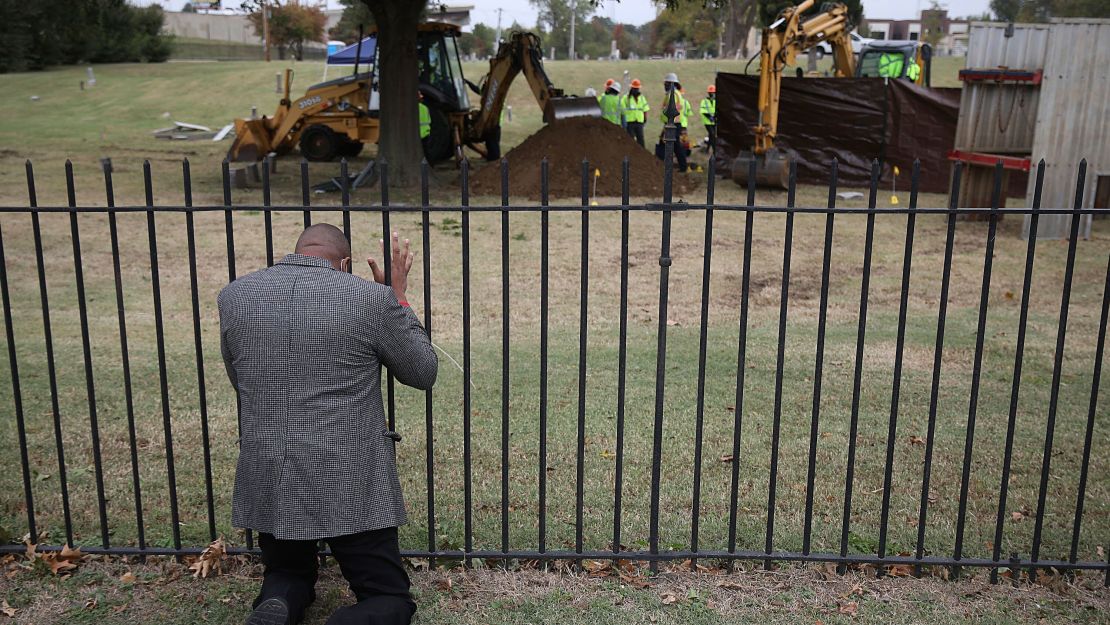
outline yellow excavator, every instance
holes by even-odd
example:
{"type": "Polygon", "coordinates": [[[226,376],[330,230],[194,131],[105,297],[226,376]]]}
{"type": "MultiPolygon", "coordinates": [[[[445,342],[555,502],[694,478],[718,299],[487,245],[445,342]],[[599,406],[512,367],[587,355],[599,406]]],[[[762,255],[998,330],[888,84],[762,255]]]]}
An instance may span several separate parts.
{"type": "Polygon", "coordinates": [[[768,28],[763,30],[760,57],[760,77],[758,99],[758,119],[753,131],[755,139],[752,151],[741,153],[731,167],[733,179],[740,184],[746,184],[752,160],[756,163],[756,184],[760,186],[788,187],[789,161],[785,154],[774,146],[778,125],[781,83],[785,67],[794,65],[799,55],[826,43],[833,50],[833,77],[874,77],[907,78],[919,84],[929,85],[931,49],[927,44],[915,41],[874,41],[861,47],[858,64],[851,45],[850,32],[852,28],[847,6],[841,2],[822,6],[822,13],[807,18],[802,14],[814,6],[816,0],[805,0],[798,5],[785,8],[768,28]]]}
{"type": "MultiPolygon", "coordinates": [[[[464,78],[456,41],[462,31],[453,24],[430,22],[419,25],[417,43],[420,95],[431,116],[431,134],[423,141],[426,158],[431,162],[463,158],[463,147],[469,147],[488,160],[500,158],[500,128],[502,107],[513,79],[523,72],[547,122],[574,116],[601,116],[597,98],[569,96],[552,84],[543,69],[540,38],[531,33],[514,32],[499,47],[498,52],[490,61],[490,71],[477,86],[464,78]],[[480,96],[479,107],[472,110],[468,88],[480,96]]],[[[307,160],[324,161],[357,155],[365,144],[378,142],[380,132],[378,67],[384,62],[375,44],[369,71],[359,73],[357,63],[352,75],[311,86],[300,99],[290,99],[292,70],[286,70],[283,96],[273,117],[234,120],[236,137],[227,155],[230,161],[257,161],[270,153],[287,154],[296,146],[307,160]]],[[[377,41],[372,31],[367,42],[377,41]]]]}

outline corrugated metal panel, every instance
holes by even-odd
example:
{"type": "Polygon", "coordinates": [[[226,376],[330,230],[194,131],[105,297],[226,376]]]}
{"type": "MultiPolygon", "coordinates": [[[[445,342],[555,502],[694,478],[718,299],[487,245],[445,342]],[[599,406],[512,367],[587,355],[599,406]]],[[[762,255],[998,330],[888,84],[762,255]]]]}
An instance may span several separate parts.
{"type": "MultiPolygon", "coordinates": [[[[1028,154],[1032,150],[1039,99],[1039,88],[1030,85],[972,82],[964,84],[955,147],[962,150],[1003,154],[1028,154]]],[[[984,68],[1007,67],[1013,69],[1037,70],[1043,68],[1051,30],[1048,24],[1016,24],[1011,37],[1005,37],[1007,24],[976,22],[970,26],[967,68],[984,68]]]]}
{"type": "Polygon", "coordinates": [[[1007,24],[990,22],[972,22],[970,29],[967,62],[967,67],[976,68],[1005,66],[1016,69],[1035,69],[1043,67],[1051,30],[1051,24],[1015,24],[1013,36],[1008,38],[1004,34],[1007,24]]]}
{"type": "MultiPolygon", "coordinates": [[[[1110,19],[1068,19],[1053,21],[1051,38],[1046,58],[1032,157],[1034,163],[1043,158],[1047,165],[1042,196],[1042,207],[1068,208],[1073,206],[1079,162],[1087,158],[1087,181],[1083,198],[1083,207],[1092,206],[1097,176],[1110,174],[1110,19]]],[[[1039,238],[1065,238],[1071,225],[1068,215],[1041,219],[1039,238]]],[[[1090,237],[1090,220],[1089,216],[1081,229],[1081,236],[1090,237]]],[[[1028,191],[1031,197],[1033,180],[1028,191]]]]}

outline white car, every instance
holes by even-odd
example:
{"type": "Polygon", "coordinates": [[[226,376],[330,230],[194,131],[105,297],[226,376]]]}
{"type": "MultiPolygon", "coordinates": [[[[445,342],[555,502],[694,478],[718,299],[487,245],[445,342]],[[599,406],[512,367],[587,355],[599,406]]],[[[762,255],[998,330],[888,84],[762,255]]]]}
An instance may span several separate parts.
{"type": "MultiPolygon", "coordinates": [[[[874,41],[874,39],[863,37],[852,31],[849,35],[851,42],[851,46],[853,53],[858,55],[864,45],[874,41]]],[[[832,46],[827,42],[822,42],[816,46],[818,59],[824,58],[822,56],[832,54],[832,46]]]]}

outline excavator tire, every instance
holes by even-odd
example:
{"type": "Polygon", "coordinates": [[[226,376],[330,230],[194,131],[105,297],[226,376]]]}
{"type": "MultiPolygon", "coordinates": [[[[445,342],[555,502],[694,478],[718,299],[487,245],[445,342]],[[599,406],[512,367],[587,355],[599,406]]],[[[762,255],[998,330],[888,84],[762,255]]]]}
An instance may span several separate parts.
{"type": "Polygon", "coordinates": [[[327,126],[317,124],[309,127],[303,131],[300,137],[299,145],[302,156],[308,161],[332,161],[339,153],[341,142],[340,137],[327,126]]]}
{"type": "Polygon", "coordinates": [[[423,140],[425,158],[431,163],[436,163],[444,161],[452,157],[454,153],[454,148],[451,133],[451,128],[447,116],[440,108],[433,106],[428,106],[431,119],[431,130],[429,136],[423,140]]]}
{"type": "Polygon", "coordinates": [[[337,152],[340,157],[351,158],[358,156],[361,152],[364,146],[364,144],[360,142],[351,140],[348,137],[340,142],[337,152]]]}

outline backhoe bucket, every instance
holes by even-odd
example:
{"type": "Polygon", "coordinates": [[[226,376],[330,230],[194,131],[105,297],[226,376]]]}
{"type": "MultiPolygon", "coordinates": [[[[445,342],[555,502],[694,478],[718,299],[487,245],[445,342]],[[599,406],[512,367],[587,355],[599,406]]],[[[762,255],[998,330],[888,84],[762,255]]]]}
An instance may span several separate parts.
{"type": "Polygon", "coordinates": [[[598,100],[593,97],[564,96],[550,99],[544,113],[544,123],[550,123],[556,120],[582,116],[595,117],[601,117],[601,110],[598,100]]]}
{"type": "Polygon", "coordinates": [[[748,186],[752,162],[755,162],[755,185],[759,187],[767,187],[787,189],[789,181],[789,160],[784,153],[776,149],[772,149],[762,155],[756,155],[750,152],[742,152],[734,161],[731,168],[732,179],[741,186],[748,186]]]}
{"type": "Polygon", "coordinates": [[[235,119],[235,126],[236,137],[227,154],[228,162],[255,162],[261,160],[271,149],[269,138],[269,133],[262,119],[235,119]]]}

